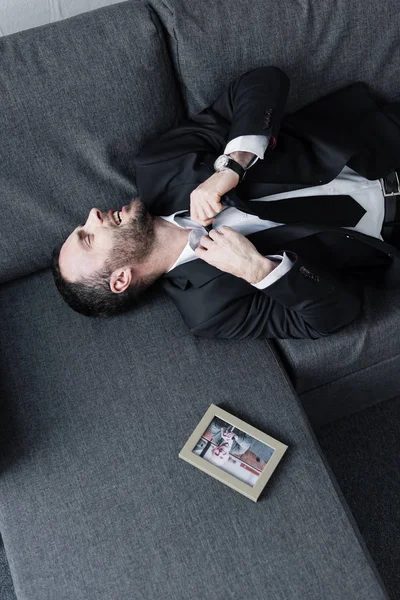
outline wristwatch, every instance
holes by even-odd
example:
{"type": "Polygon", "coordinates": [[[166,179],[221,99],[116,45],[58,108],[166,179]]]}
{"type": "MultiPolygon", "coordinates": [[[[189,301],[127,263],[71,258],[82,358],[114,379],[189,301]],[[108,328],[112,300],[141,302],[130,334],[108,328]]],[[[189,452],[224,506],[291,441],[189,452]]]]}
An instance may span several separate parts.
{"type": "Polygon", "coordinates": [[[214,164],[214,168],[216,172],[222,171],[223,169],[227,168],[231,169],[239,175],[239,182],[243,181],[246,174],[246,169],[239,164],[239,163],[234,160],[228,155],[222,154],[215,160],[214,164]]]}

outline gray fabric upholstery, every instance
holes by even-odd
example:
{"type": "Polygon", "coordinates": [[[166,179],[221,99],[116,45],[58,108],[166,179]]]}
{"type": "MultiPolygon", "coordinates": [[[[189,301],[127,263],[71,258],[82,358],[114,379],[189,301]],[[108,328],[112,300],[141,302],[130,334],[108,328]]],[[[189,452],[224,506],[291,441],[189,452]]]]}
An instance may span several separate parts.
{"type": "Polygon", "coordinates": [[[371,89],[389,101],[400,97],[400,55],[397,51],[399,42],[400,14],[397,0],[382,0],[377,11],[376,2],[360,0],[305,0],[277,2],[273,0],[245,1],[220,0],[216,2],[199,2],[195,0],[150,0],[163,22],[169,34],[173,60],[182,85],[189,114],[193,114],[208,106],[231,80],[248,70],[268,64],[275,65],[285,71],[292,80],[286,111],[291,112],[334,90],[359,80],[371,84],[371,89]]]}
{"type": "Polygon", "coordinates": [[[326,463],[322,458],[303,411],[269,345],[262,340],[237,341],[197,339],[188,332],[172,302],[162,294],[150,297],[137,312],[107,320],[89,319],[66,309],[52,284],[49,269],[3,285],[0,290],[0,349],[1,445],[0,512],[2,532],[18,600],[108,600],[115,597],[119,600],[183,600],[214,597],[216,589],[225,590],[225,596],[265,600],[266,596],[291,600],[379,600],[386,597],[364,544],[326,463]],[[290,446],[257,505],[178,458],[179,452],[212,401],[290,446]]]}
{"type": "Polygon", "coordinates": [[[218,589],[227,597],[323,600],[379,600],[386,597],[380,579],[327,464],[321,456],[307,418],[271,345],[263,340],[231,341],[193,338],[169,299],[159,293],[148,299],[138,311],[110,320],[87,319],[68,308],[55,289],[49,269],[50,252],[86,217],[89,209],[118,207],[136,193],[131,158],[147,139],[174,125],[185,113],[169,59],[170,51],[191,113],[206,107],[232,78],[261,64],[275,64],[287,70],[292,80],[292,109],[331,89],[360,78],[370,82],[380,70],[379,90],[390,98],[398,85],[383,77],[395,69],[390,3],[376,11],[354,3],[353,19],[344,2],[317,8],[299,3],[292,11],[274,3],[243,4],[166,1],[154,3],[126,2],[0,40],[3,139],[0,150],[3,218],[0,229],[0,528],[19,600],[126,600],[183,600],[212,597],[218,589]],[[290,448],[257,505],[180,460],[177,455],[212,401],[288,444],[290,448]],[[381,36],[362,39],[371,17],[381,36]]]}
{"type": "Polygon", "coordinates": [[[400,599],[400,535],[400,480],[399,457],[400,421],[400,396],[398,396],[321,428],[317,431],[317,438],[355,517],[356,521],[382,576],[390,596],[394,600],[400,599]]]}
{"type": "Polygon", "coordinates": [[[125,2],[0,39],[0,83],[2,139],[0,146],[0,162],[1,166],[0,283],[49,266],[51,249],[62,242],[87,215],[90,208],[118,208],[137,194],[134,182],[133,157],[147,138],[172,126],[182,117],[182,107],[159,22],[153,10],[140,2],[125,2]]]}
{"type": "Polygon", "coordinates": [[[366,287],[364,295],[362,315],[359,319],[341,331],[326,338],[321,338],[310,343],[306,340],[279,340],[275,341],[296,390],[300,397],[313,425],[318,426],[322,425],[378,402],[392,397],[398,393],[400,384],[399,374],[400,356],[400,304],[398,291],[366,287]]]}
{"type": "Polygon", "coordinates": [[[324,385],[304,393],[299,396],[310,422],[314,428],[329,424],[337,420],[391,398],[399,389],[399,372],[400,366],[399,355],[380,361],[377,348],[376,363],[331,381],[326,381],[324,385]]]}
{"type": "Polygon", "coordinates": [[[8,562],[4,547],[2,538],[0,536],[0,591],[2,600],[16,600],[15,592],[14,587],[11,576],[8,562]]]}

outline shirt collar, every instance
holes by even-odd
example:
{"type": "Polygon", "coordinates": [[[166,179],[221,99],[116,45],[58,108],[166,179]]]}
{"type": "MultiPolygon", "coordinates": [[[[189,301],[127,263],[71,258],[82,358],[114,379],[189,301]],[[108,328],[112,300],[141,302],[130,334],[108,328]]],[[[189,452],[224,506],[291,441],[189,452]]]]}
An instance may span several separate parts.
{"type": "Polygon", "coordinates": [[[207,235],[207,230],[202,226],[198,223],[190,219],[189,214],[187,210],[182,210],[168,216],[161,216],[161,218],[178,226],[182,228],[191,228],[192,230],[189,235],[188,244],[193,251],[199,246],[201,237],[204,235],[207,235]]]}

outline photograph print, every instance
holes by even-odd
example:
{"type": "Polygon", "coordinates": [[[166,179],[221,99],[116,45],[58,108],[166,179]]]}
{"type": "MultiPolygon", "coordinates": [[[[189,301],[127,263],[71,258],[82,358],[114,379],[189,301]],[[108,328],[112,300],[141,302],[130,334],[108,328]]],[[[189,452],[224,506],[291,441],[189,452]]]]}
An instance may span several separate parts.
{"type": "Polygon", "coordinates": [[[265,444],[218,417],[215,416],[198,441],[193,452],[210,463],[215,465],[252,487],[254,486],[274,452],[274,448],[265,444]]]}

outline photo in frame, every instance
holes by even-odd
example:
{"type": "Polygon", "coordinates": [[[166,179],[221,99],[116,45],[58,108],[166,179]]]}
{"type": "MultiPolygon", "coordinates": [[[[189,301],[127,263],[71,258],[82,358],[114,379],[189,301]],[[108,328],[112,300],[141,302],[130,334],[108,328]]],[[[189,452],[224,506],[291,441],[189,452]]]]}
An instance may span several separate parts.
{"type": "Polygon", "coordinates": [[[256,502],[275,469],[286,451],[288,446],[238,418],[212,403],[179,454],[180,458],[186,461],[242,494],[256,502]]]}

